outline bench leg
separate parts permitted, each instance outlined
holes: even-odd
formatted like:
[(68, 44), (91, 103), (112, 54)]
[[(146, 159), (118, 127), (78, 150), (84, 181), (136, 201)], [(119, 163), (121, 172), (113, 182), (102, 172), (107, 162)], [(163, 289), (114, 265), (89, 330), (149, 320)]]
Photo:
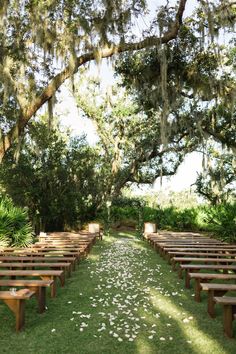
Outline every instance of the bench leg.
[(224, 313), (223, 312), (223, 317), (224, 333), (225, 333), (227, 337), (231, 338), (233, 337), (233, 333), (232, 326), (233, 318), (232, 305), (224, 305), (223, 309)]
[(210, 317), (214, 318), (215, 316), (215, 307), (214, 294), (214, 290), (208, 290), (208, 313)]
[(64, 270), (62, 274), (59, 278), (61, 283), (62, 288), (65, 284), (65, 271)]
[(71, 264), (69, 267), (65, 269), (64, 267), (60, 267), (60, 270), (64, 271), (65, 273), (66, 271), (67, 277), (71, 277)]
[(46, 307), (46, 287), (39, 287), (38, 290), (38, 309), (39, 313), (43, 313), (45, 311)]
[(171, 266), (172, 262), (172, 258), (169, 254), (168, 251), (166, 257), (168, 264), (170, 264)]
[(63, 288), (65, 284), (65, 272), (64, 270), (61, 276), (59, 276), (60, 283)]
[(34, 291), (37, 298), (38, 304), (38, 311), (39, 313), (43, 313), (45, 311), (46, 307), (46, 288), (41, 286), (37, 287), (32, 287), (34, 286), (28, 288), (33, 291)]
[(21, 330), (23, 328), (25, 321), (25, 300), (23, 299), (10, 299), (6, 300), (3, 300), (15, 315), (16, 321), (16, 330), (17, 332)]
[(228, 291), (222, 290), (215, 290), (211, 289), (213, 290), (208, 290), (208, 313), (213, 319), (215, 316), (215, 305), (214, 296), (222, 296)]
[(168, 260), (168, 252), (163, 250), (163, 258), (166, 260)]
[(200, 302), (201, 300), (201, 284), (200, 286), (201, 279), (197, 278), (195, 280), (195, 300), (196, 302)]
[(53, 283), (51, 287), (51, 296), (53, 299), (56, 295), (56, 278), (53, 277)]
[(20, 331), (23, 327), (25, 322), (25, 300), (18, 300), (17, 302), (15, 316), (16, 314), (16, 331)]
[(52, 298), (56, 296), (56, 277), (52, 276), (41, 276), (41, 279), (46, 280), (53, 280), (53, 282), (51, 286), (51, 292), (50, 290), (51, 296)]
[(189, 289), (190, 287), (190, 281), (189, 272), (191, 271), (186, 269), (185, 272), (185, 287)]
[(182, 273), (183, 271), (181, 267), (180, 267), (179, 266), (178, 272), (178, 276), (181, 280), (183, 277)]
[(67, 269), (67, 273), (68, 277), (71, 277), (72, 271), (72, 263), (70, 263), (69, 267)]
[(176, 264), (175, 260), (171, 260), (171, 258), (167, 258), (169, 259), (169, 262), (167, 263), (172, 264), (172, 270), (175, 271), (176, 269)]
[(72, 265), (72, 270), (75, 271), (76, 269), (76, 260), (73, 260)]

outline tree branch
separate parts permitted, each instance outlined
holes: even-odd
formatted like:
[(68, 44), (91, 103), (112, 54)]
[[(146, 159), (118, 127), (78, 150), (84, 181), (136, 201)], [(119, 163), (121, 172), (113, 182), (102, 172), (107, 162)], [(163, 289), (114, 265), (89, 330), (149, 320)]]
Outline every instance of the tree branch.
[(155, 175), (141, 174), (130, 176), (129, 180), (126, 182), (130, 182), (144, 184), (151, 184), (159, 177), (169, 176), (173, 176), (176, 172), (178, 167), (179, 167), (179, 164), (176, 164), (176, 165), (172, 171), (169, 171), (163, 168), (163, 170), (156, 171)]
[(236, 152), (236, 141), (230, 141), (223, 135), (212, 130), (208, 127), (202, 127), (203, 131), (205, 131), (207, 134), (212, 136), (217, 140), (223, 144), (227, 145), (227, 147), (232, 148), (233, 151)]
[(180, 0), (179, 5), (174, 22), (170, 30), (164, 33), (162, 37), (151, 36), (141, 41), (134, 43), (126, 43), (118, 45), (113, 45), (110, 47), (103, 48), (96, 52), (86, 53), (78, 57), (72, 65), (70, 64), (61, 72), (55, 76), (44, 90), (31, 103), (23, 112), (15, 126), (11, 129), (9, 133), (1, 137), (0, 146), (0, 162), (2, 159), (6, 151), (10, 148), (13, 143), (21, 134), (28, 122), (32, 117), (42, 106), (46, 102), (55, 94), (58, 89), (64, 82), (78, 71), (79, 67), (90, 61), (96, 59), (98, 52), (100, 58), (107, 58), (122, 52), (133, 51), (139, 50), (161, 44), (167, 43), (177, 37), (179, 29), (182, 23), (182, 18), (187, 0)]

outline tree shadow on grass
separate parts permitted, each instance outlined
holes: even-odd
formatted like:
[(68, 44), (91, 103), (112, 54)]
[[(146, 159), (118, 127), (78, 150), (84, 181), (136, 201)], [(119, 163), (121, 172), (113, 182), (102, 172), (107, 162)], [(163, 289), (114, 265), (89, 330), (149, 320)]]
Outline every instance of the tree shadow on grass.
[[(160, 315), (164, 322), (168, 320), (170, 315), (173, 323), (170, 328), (173, 330), (173, 342), (169, 343), (167, 339), (162, 341), (160, 350), (156, 353), (168, 353), (173, 345), (174, 353), (220, 353), (235, 353), (235, 340), (226, 339), (223, 333), (222, 311), (220, 316), (213, 320), (208, 315), (206, 310), (207, 306), (206, 297), (204, 294), (202, 303), (196, 303), (193, 298), (193, 290), (184, 289), (184, 281), (178, 279), (177, 273), (171, 271), (171, 267), (157, 253), (156, 260), (162, 267), (162, 285), (164, 285), (168, 293), (177, 292), (181, 291), (182, 295), (181, 298), (168, 296), (164, 296), (152, 289), (155, 298), (160, 301), (153, 301), (153, 312), (159, 311)], [(155, 343), (148, 341), (153, 353), (155, 353)], [(160, 333), (160, 336), (166, 337), (168, 331)], [(142, 353), (137, 345), (137, 352)]]

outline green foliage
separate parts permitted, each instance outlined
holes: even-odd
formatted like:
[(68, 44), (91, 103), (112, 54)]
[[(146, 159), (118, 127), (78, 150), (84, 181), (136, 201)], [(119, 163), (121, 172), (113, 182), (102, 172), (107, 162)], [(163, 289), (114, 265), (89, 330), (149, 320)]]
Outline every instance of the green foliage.
[(195, 230), (196, 228), (196, 209), (192, 208), (188, 209), (178, 209), (174, 207), (168, 207), (166, 208), (162, 208), (156, 209), (156, 217), (155, 221), (153, 220), (157, 224), (157, 228), (163, 229), (174, 230), (182, 231), (187, 230)]
[[(218, 21), (219, 13), (212, 2), (208, 2), (210, 14), (206, 15), (203, 3), (199, 7), (198, 18), (192, 19), (188, 18), (181, 28), (177, 40), (169, 42), (166, 46), (155, 48), (148, 48), (142, 51), (133, 53), (126, 52), (117, 62), (116, 71), (122, 78), (123, 86), (131, 92), (136, 99), (137, 105), (149, 115), (149, 120), (154, 114), (161, 126), (162, 134), (167, 142), (171, 141), (173, 134), (176, 138), (178, 133), (184, 132), (196, 143), (211, 137), (234, 149), (236, 145), (235, 134), (235, 78), (232, 59), (234, 44), (230, 44), (226, 47), (214, 40), (215, 36), (211, 32), (212, 26), (218, 30), (221, 26)], [(205, 39), (207, 31), (213, 43), (209, 44)], [(227, 11), (233, 11), (229, 4), (225, 4)], [(164, 16), (169, 17), (168, 9)], [(201, 27), (203, 32), (200, 37)], [(207, 22), (211, 19), (211, 25)], [(225, 62), (224, 66), (219, 62)]]
[(145, 5), (142, 0), (126, 1), (124, 6), (121, 0), (115, 2), (107, 1), (100, 1), (96, 2), (85, 0), (77, 1), (73, 0), (39, 1), (31, 0), (7, 1), (0, 1), (0, 41), (1, 45), (0, 54), (0, 111), (7, 124), (1, 124), (1, 129), (8, 130), (22, 112), (35, 98), (48, 83), (52, 77), (56, 75), (62, 67), (70, 66), (71, 74), (78, 65), (76, 56), (79, 56), (90, 51), (94, 54), (96, 61), (100, 59), (99, 48), (111, 43), (116, 38), (124, 35), (128, 29), (132, 15), (138, 13), (144, 9)]
[(185, 153), (192, 150), (193, 146), (182, 132), (176, 132), (170, 137), (170, 141), (168, 145), (163, 147), (160, 135), (160, 123), (156, 115), (151, 116), (139, 111), (138, 106), (132, 102), (132, 97), (127, 95), (119, 86), (113, 86), (112, 94), (101, 95), (97, 81), (88, 76), (84, 75), (76, 85), (76, 94), (78, 106), (82, 109), (85, 115), (93, 121), (96, 127), (99, 138), (100, 161), (103, 166), (104, 176), (104, 188), (106, 191), (106, 199), (114, 199), (120, 194), (120, 190), (129, 183), (153, 183), (157, 177), (173, 175), (182, 161)]
[(202, 228), (215, 234), (223, 240), (230, 242), (236, 242), (236, 203), (232, 204), (227, 203), (219, 205), (204, 207), (199, 210), (198, 223)]
[(113, 206), (111, 212), (113, 223), (118, 226), (122, 225), (123, 226), (131, 227), (135, 228), (137, 224), (138, 220), (138, 210), (131, 206), (121, 207)]
[(26, 247), (32, 242), (33, 234), (33, 230), (31, 225), (28, 220), (27, 210), (14, 206), (13, 202), (9, 198), (1, 197), (0, 202), (0, 245), (3, 246)]
[[(97, 215), (98, 218), (103, 225), (105, 230), (111, 226), (115, 228), (118, 228), (122, 227), (127, 228), (136, 229), (138, 235), (141, 235), (143, 231), (143, 213), (145, 202), (140, 198), (119, 197), (114, 199), (110, 208), (110, 211), (108, 215), (108, 207), (103, 207)], [(109, 214), (109, 220), (107, 219)]]
[(200, 206), (192, 208), (180, 209), (173, 206), (161, 208), (153, 208), (143, 205), (141, 209), (139, 208), (137, 204), (132, 205), (132, 199), (130, 200), (130, 204), (128, 206), (129, 200), (128, 198), (118, 202), (119, 205), (113, 205), (111, 209), (111, 219), (113, 228), (122, 226), (127, 227), (136, 227), (137, 230), (139, 221), (156, 223), (159, 230), (192, 231), (204, 231), (212, 233), (223, 240), (234, 242), (236, 241), (236, 204), (223, 204), (215, 206)]
[(37, 232), (41, 230), (61, 230), (67, 227), (77, 227), (79, 223), (83, 222), (94, 215), (94, 210), (99, 199), (99, 184), (96, 169), (96, 151), (89, 147), (84, 138), (76, 139), (78, 138), (70, 139), (67, 133), (61, 133), (57, 126), (49, 131), (47, 125), (42, 122), (36, 122), (30, 126), (28, 134), (26, 136), (17, 164), (12, 153), (7, 154), (6, 158), (0, 169), (0, 177), (1, 183), (7, 192), (12, 198), (17, 205), (28, 207), (31, 219), (35, 227)]
[[(152, 222), (157, 224), (158, 229), (180, 230), (195, 230), (197, 227), (196, 221), (197, 213), (197, 208), (185, 209), (178, 209), (174, 207), (160, 208), (152, 208), (145, 205), (146, 203), (142, 199), (136, 198), (122, 198), (115, 200), (115, 201), (111, 208), (111, 223), (113, 227), (120, 227), (120, 226), (136, 228), (139, 233), (143, 227), (143, 222)], [(104, 208), (103, 213), (100, 214), (100, 218), (104, 220), (106, 219), (106, 212)], [(142, 225), (138, 224), (142, 223)]]
[(220, 149), (220, 151), (210, 147), (204, 155), (206, 166), (204, 166), (204, 171), (199, 174), (197, 179), (195, 183), (196, 185), (196, 192), (207, 200), (213, 205), (215, 205), (227, 202), (231, 200), (235, 200), (236, 195), (235, 192), (235, 186), (236, 178), (235, 174), (236, 170), (235, 161), (235, 156), (231, 153), (227, 151)]
[(155, 209), (149, 208), (144, 208), (144, 221), (148, 221), (156, 223), (158, 229), (163, 229), (181, 231), (204, 231), (212, 233), (221, 239), (230, 242), (236, 242), (236, 204), (225, 204), (227, 203), (214, 206), (200, 206), (195, 208), (183, 209), (179, 209), (172, 207)]

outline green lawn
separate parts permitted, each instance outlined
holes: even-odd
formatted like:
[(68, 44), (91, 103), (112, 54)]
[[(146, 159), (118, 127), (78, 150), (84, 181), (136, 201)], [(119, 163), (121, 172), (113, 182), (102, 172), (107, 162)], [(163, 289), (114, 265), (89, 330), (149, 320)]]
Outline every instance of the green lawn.
[(130, 233), (124, 232), (107, 237), (101, 242), (97, 242), (88, 258), (80, 263), (79, 267), (68, 280), (64, 289), (58, 288), (57, 298), (53, 299), (48, 298), (46, 314), (40, 315), (36, 313), (36, 300), (27, 302), (26, 311), (26, 326), (24, 331), (18, 335), (14, 331), (14, 320), (13, 316), (4, 304), (0, 304), (1, 322), (0, 333), (1, 353), (13, 354), (18, 353), (56, 354), (65, 353), (93, 354), (138, 353), (148, 354), (153, 353), (178, 354), (199, 353), (236, 353), (236, 341), (225, 338), (223, 334), (221, 308), (217, 308), (217, 317), (213, 320), (208, 317), (206, 310), (206, 298), (204, 294), (202, 303), (198, 304), (193, 299), (193, 290), (186, 290), (182, 280), (178, 280), (177, 273), (171, 271), (171, 267), (144, 242), (137, 239)]

